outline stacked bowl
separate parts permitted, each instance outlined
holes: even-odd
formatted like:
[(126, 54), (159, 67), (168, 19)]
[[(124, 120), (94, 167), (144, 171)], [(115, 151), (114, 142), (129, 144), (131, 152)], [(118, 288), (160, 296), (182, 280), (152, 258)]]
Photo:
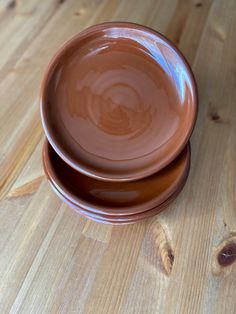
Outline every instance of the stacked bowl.
[(189, 140), (197, 117), (197, 88), (191, 69), (182, 55), (172, 43), (161, 34), (149, 28), (137, 24), (122, 22), (111, 22), (93, 26), (76, 35), (59, 50), (50, 63), (41, 86), (40, 105), (42, 123), (47, 138), (43, 148), (43, 162), (45, 173), (52, 187), (59, 197), (80, 213), (91, 219), (105, 223), (120, 224), (133, 223), (145, 218), (155, 215), (165, 208), (179, 193), (187, 180), (190, 164), (190, 149)]

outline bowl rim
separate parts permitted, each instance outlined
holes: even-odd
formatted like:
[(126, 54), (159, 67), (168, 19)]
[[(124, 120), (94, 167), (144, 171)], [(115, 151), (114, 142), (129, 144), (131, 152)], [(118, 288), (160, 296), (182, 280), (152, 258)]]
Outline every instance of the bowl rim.
[(183, 179), (177, 190), (172, 193), (167, 199), (160, 204), (154, 207), (141, 212), (128, 215), (124, 213), (122, 216), (118, 215), (118, 216), (99, 213), (94, 212), (90, 210), (85, 209), (78, 204), (69, 199), (69, 198), (60, 191), (58, 189), (55, 185), (53, 181), (52, 182), (47, 174), (49, 184), (58, 197), (70, 207), (78, 213), (86, 218), (99, 222), (111, 224), (119, 224), (117, 225), (125, 224), (129, 224), (139, 222), (142, 220), (150, 218), (158, 214), (162, 211), (166, 209), (178, 196), (182, 191), (186, 183), (188, 177), (188, 173)]
[[(43, 126), (44, 131), (49, 142), (58, 155), (69, 165), (76, 170), (86, 175), (99, 180), (115, 182), (128, 181), (133, 181), (147, 177), (161, 170), (175, 159), (185, 147), (192, 133), (197, 120), (198, 108), (198, 93), (196, 81), (192, 70), (188, 62), (180, 50), (169, 39), (159, 32), (147, 26), (131, 22), (115, 21), (113, 22), (105, 22), (93, 25), (76, 34), (63, 44), (52, 58), (48, 65), (44, 74), (40, 89), (40, 97), (39, 95), (41, 121)], [(144, 31), (144, 32), (153, 34), (161, 39), (170, 47), (171, 47), (181, 60), (186, 68), (191, 85), (193, 98), (192, 115), (192, 119), (190, 119), (188, 123), (189, 125), (188, 130), (179, 145), (176, 145), (170, 154), (160, 162), (156, 163), (152, 166), (146, 167), (144, 169), (126, 176), (117, 174), (110, 175), (99, 170), (98, 171), (84, 165), (70, 156), (53, 137), (50, 131), (50, 123), (48, 123), (45, 112), (45, 100), (48, 83), (50, 82), (50, 74), (52, 73), (57, 62), (66, 50), (77, 40), (82, 36), (90, 35), (92, 32), (96, 32), (107, 28), (120, 27), (135, 29)]]
[[(82, 209), (98, 214), (117, 216), (139, 214), (137, 213), (143, 212), (160, 205), (167, 199), (177, 191), (184, 181), (184, 183), (187, 179), (189, 174), (191, 161), (191, 146), (189, 142), (184, 149), (186, 152), (186, 156), (184, 168), (183, 168), (181, 173), (173, 183), (162, 193), (161, 197), (156, 196), (155, 198), (150, 201), (145, 202), (145, 203), (128, 206), (113, 207), (113, 208), (103, 205), (95, 205), (87, 201), (82, 199), (78, 196), (73, 193), (67, 188), (58, 180), (57, 175), (52, 166), (48, 153), (51, 148), (56, 155), (56, 153), (53, 148), (50, 144), (48, 140), (46, 139), (43, 146), (42, 153), (43, 168), (46, 176), (49, 181), (56, 187), (58, 192), (65, 196), (69, 201), (77, 205)], [(72, 167), (70, 171), (75, 171)], [(70, 167), (67, 168), (70, 169)]]

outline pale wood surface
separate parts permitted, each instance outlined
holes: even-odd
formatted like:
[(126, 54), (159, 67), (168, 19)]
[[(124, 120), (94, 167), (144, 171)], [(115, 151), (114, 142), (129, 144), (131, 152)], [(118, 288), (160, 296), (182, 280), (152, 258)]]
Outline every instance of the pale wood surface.
[[(236, 0), (198, 0), (194, 1), (182, 0), (44, 0), (0, 0), (0, 198), (0, 313), (165, 313), (217, 313), (222, 314), (236, 313), (236, 262), (227, 267), (221, 267), (217, 260), (218, 253), (227, 243), (236, 242)], [(192, 139), (192, 163), (190, 176), (182, 194), (169, 208), (158, 216), (134, 225), (126, 226), (113, 226), (97, 224), (77, 215), (54, 195), (44, 177), (41, 162), (41, 151), (43, 136), (38, 109), (38, 91), (44, 69), (52, 55), (63, 42), (86, 26), (109, 20), (127, 20), (148, 25), (164, 33), (178, 45), (192, 65), (198, 84), (200, 101), (198, 121)]]

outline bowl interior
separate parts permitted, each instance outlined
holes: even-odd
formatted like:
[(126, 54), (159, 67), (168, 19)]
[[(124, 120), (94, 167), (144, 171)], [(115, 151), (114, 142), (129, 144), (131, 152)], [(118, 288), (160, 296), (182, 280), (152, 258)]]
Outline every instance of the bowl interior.
[(85, 209), (100, 213), (120, 215), (131, 214), (141, 212), (159, 205), (172, 195), (181, 185), (188, 173), (190, 160), (190, 149), (188, 145), (180, 155), (167, 167), (158, 173), (143, 179), (132, 182), (109, 182), (98, 180), (82, 174), (72, 168), (60, 158), (49, 143), (45, 141), (43, 152), (43, 160), (45, 171), (50, 180), (59, 192), (65, 196), (70, 201)]
[(58, 191), (53, 182), (49, 180), (49, 182), (51, 186), (58, 196), (71, 207), (80, 214), (86, 216), (86, 217), (96, 221), (113, 223), (114, 224), (138, 222), (140, 220), (148, 218), (157, 214), (166, 208), (178, 195), (181, 191), (186, 181), (186, 178), (184, 179), (179, 189), (170, 197), (164, 202), (159, 205), (158, 206), (146, 211), (134, 214), (126, 215), (127, 214), (121, 215), (111, 215), (105, 214), (95, 213), (91, 211), (88, 211), (83, 208), (82, 208), (76, 203), (74, 203), (68, 199), (67, 199), (65, 195)]
[(41, 101), (41, 111), (44, 128), (49, 141), (60, 156), (72, 167), (90, 176), (106, 180), (133, 180), (147, 176), (161, 169), (176, 157), (186, 144), (190, 135), (195, 121), (197, 101), (195, 85), (191, 70), (179, 52), (161, 35), (145, 27), (128, 23), (108, 23), (89, 28), (75, 37), (62, 48), (52, 61), (48, 69), (42, 86)]

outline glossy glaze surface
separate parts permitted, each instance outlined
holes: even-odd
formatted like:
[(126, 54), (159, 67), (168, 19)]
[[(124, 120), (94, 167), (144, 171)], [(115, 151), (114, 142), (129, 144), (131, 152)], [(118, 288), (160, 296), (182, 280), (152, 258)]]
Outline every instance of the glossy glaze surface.
[(147, 210), (143, 212), (137, 213), (130, 215), (116, 215), (100, 214), (92, 212), (93, 211), (86, 210), (78, 205), (78, 203), (75, 203), (70, 200), (62, 193), (61, 193), (50, 179), (49, 175), (48, 177), (49, 183), (57, 195), (65, 202), (77, 212), (82, 215), (86, 217), (95, 221), (100, 222), (111, 224), (129, 224), (138, 222), (141, 220), (149, 218), (156, 215), (162, 211), (176, 198), (183, 188), (185, 184), (187, 179), (187, 175), (183, 179), (180, 185), (176, 191), (166, 200), (162, 203), (154, 208)]
[(43, 152), (43, 161), (45, 172), (58, 191), (62, 194), (70, 201), (84, 209), (95, 213), (113, 215), (130, 215), (144, 211), (158, 206), (171, 196), (179, 187), (186, 178), (189, 170), (190, 160), (190, 149), (189, 144), (184, 150), (170, 165), (158, 173), (141, 180), (130, 182), (107, 182), (91, 178), (78, 172), (65, 163), (57, 154), (53, 149), (49, 143), (45, 141)]
[(142, 26), (128, 23), (106, 23), (89, 28), (75, 37), (63, 47), (52, 61), (47, 72), (42, 86), (41, 99), (41, 111), (44, 128), (49, 141), (60, 156), (73, 167), (82, 172), (100, 179), (113, 180), (132, 180), (146, 176), (160, 170), (176, 157), (188, 140), (195, 121), (197, 105), (197, 98), (194, 80), (190, 69), (179, 53), (166, 39), (156, 32)]

